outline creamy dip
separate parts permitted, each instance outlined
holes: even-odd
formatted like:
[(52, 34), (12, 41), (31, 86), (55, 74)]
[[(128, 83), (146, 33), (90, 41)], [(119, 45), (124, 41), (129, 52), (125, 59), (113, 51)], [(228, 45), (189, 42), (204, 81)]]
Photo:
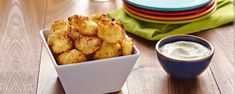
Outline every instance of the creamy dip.
[(203, 45), (195, 42), (183, 41), (179, 41), (175, 42), (166, 44), (161, 47), (160, 48), (160, 52), (164, 55), (171, 58), (175, 59), (184, 60), (193, 60), (202, 58), (208, 56), (211, 52), (211, 50)]

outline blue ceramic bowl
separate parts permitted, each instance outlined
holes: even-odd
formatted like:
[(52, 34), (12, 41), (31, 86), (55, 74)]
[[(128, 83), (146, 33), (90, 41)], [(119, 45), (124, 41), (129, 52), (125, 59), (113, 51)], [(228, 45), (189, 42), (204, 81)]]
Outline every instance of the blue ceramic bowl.
[[(158, 59), (161, 65), (166, 72), (171, 76), (178, 79), (189, 79), (197, 77), (200, 74), (207, 68), (212, 58), (214, 53), (214, 49), (212, 45), (206, 40), (202, 38), (196, 36), (190, 35), (174, 35), (162, 39), (158, 41), (158, 42), (156, 45), (156, 51)], [(169, 43), (175, 42), (177, 41), (187, 41), (199, 43), (205, 46), (206, 47), (208, 47), (211, 51), (210, 55), (199, 59), (191, 60), (186, 60), (174, 59), (166, 56), (161, 53), (159, 49), (162, 46)]]

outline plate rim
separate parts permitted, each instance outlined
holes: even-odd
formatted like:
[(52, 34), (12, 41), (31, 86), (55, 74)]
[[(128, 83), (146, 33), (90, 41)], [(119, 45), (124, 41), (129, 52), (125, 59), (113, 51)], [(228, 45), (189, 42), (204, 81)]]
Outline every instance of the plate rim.
[(156, 15), (169, 16), (173, 16), (188, 15), (198, 13), (200, 13), (212, 7), (216, 1), (217, 0), (211, 0), (211, 2), (206, 5), (192, 10), (180, 11), (167, 11), (169, 12), (165, 11), (157, 11), (149, 10), (134, 6), (126, 2), (124, 1), (126, 0), (123, 0), (123, 6), (128, 7), (128, 8), (136, 11), (139, 12), (152, 15)]
[(197, 18), (208, 14), (214, 10), (216, 6), (216, 3), (214, 3), (212, 7), (211, 7), (207, 10), (200, 13), (199, 13), (192, 15), (173, 16), (165, 17), (166, 16), (161, 16), (153, 15), (145, 14), (138, 12), (135, 11), (130, 9), (125, 6), (124, 7), (125, 10), (128, 11), (133, 14), (137, 16), (149, 19), (157, 20), (168, 21), (172, 21), (187, 20)]
[(171, 8), (167, 7), (169, 8), (163, 7), (158, 7), (156, 6), (152, 7), (154, 6), (149, 6), (136, 3), (132, 2), (132, 0), (125, 0), (126, 2), (134, 6), (139, 7), (145, 9), (147, 9), (157, 11), (180, 11), (189, 10), (201, 7), (206, 5), (210, 3), (209, 2), (213, 1), (211, 0), (206, 0), (208, 1), (202, 0), (204, 1), (205, 1), (205, 2), (192, 6), (187, 6), (181, 7), (175, 8), (177, 7), (173, 8)]
[(122, 8), (128, 16), (133, 17), (133, 18), (141, 21), (153, 23), (164, 24), (182, 24), (196, 21), (201, 20), (205, 18), (210, 16), (210, 15), (214, 13), (217, 8), (217, 6), (214, 10), (206, 15), (204, 15), (204, 16), (193, 19), (186, 20), (176, 21), (170, 21), (156, 20), (149, 19), (141, 17), (138, 16), (130, 13), (130, 12), (124, 10), (126, 9)]

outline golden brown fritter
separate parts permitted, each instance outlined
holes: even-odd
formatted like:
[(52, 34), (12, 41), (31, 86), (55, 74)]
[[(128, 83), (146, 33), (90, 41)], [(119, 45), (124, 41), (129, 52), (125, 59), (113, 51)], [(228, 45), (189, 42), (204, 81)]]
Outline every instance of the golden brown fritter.
[(117, 24), (114, 22), (106, 20), (101, 20), (103, 21), (98, 23), (99, 27), (97, 35), (99, 38), (110, 43), (122, 42), (121, 41), (123, 40), (125, 33), (123, 29)]
[(68, 33), (69, 37), (75, 42), (77, 38), (81, 35), (80, 32), (73, 27), (70, 27)]
[(81, 33), (84, 35), (95, 36), (97, 32), (98, 26), (91, 18), (85, 16), (81, 16), (76, 15), (72, 16), (68, 18), (69, 22), (69, 24), (79, 31)]
[(96, 59), (101, 59), (106, 58), (119, 56), (120, 54), (121, 47), (119, 43), (114, 43), (114, 44), (104, 41), (102, 45), (99, 49), (99, 50), (95, 52), (94, 57)]
[(57, 62), (62, 65), (64, 64), (68, 64), (81, 62), (89, 60), (98, 59), (108, 58), (123, 55), (129, 55), (133, 53), (133, 48), (134, 50), (132, 39), (130, 38), (125, 38), (126, 32), (123, 25), (122, 25), (120, 21), (113, 19), (108, 18), (107, 15), (96, 14), (89, 17), (85, 16), (81, 16), (75, 15), (68, 18), (68, 21), (62, 20), (58, 20), (53, 23), (50, 28), (53, 33), (48, 37), (47, 41), (49, 46), (53, 53), (56, 57)]
[(74, 49), (63, 53), (58, 56), (57, 60), (58, 64), (62, 64), (60, 65), (66, 64), (79, 63), (80, 62), (87, 61), (87, 60), (84, 54), (76, 49)]
[(95, 14), (91, 16), (91, 19), (97, 23), (98, 23), (102, 20), (110, 20), (110, 21), (112, 20), (108, 18), (107, 15), (102, 14), (104, 15), (99, 14)]
[(50, 47), (53, 45), (54, 40), (57, 40), (55, 39), (59, 37), (54, 34), (50, 34), (52, 35), (49, 35), (47, 42)]
[(121, 44), (122, 48), (122, 55), (131, 55), (133, 52), (133, 45), (132, 38), (128, 38), (128, 37), (124, 39)]
[(120, 27), (124, 29), (124, 27), (120, 21), (113, 18), (111, 19), (107, 17), (107, 15), (102, 14), (104, 15), (99, 14), (95, 14), (91, 16), (92, 20), (96, 22), (97, 23), (103, 23), (104, 21), (107, 22), (113, 22), (120, 26)]
[(55, 20), (53, 24), (52, 22), (51, 29), (51, 30), (53, 33), (54, 34), (58, 36), (65, 36), (66, 35), (69, 28), (70, 27), (68, 21), (62, 20), (57, 20), (56, 22)]
[(52, 43), (51, 48), (53, 52), (53, 53), (58, 54), (69, 50), (72, 49), (73, 44), (71, 39), (70, 38), (65, 36), (66, 37), (59, 37), (55, 38), (54, 42)]
[(125, 34), (126, 34), (126, 32), (122, 23), (118, 20), (112, 19), (113, 22), (120, 26)]
[(102, 41), (96, 37), (81, 36), (79, 36), (79, 39), (78, 37), (75, 43), (75, 47), (80, 51), (87, 55), (87, 54), (91, 54), (92, 53), (99, 49), (102, 43)]

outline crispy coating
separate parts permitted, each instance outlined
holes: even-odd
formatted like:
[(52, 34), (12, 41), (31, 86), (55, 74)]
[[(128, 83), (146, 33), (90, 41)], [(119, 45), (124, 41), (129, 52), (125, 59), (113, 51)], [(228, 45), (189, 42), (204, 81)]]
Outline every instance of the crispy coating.
[(122, 55), (131, 55), (133, 52), (133, 43), (132, 38), (128, 38), (128, 37), (124, 39), (121, 44), (122, 48)]
[(58, 63), (62, 65), (65, 64), (79, 63), (80, 62), (87, 61), (87, 60), (84, 54), (76, 49), (74, 49), (63, 53), (58, 56), (57, 61)]
[(95, 52), (94, 57), (96, 59), (101, 59), (106, 58), (115, 57), (120, 55), (121, 45), (118, 43), (114, 43), (114, 44), (104, 41), (102, 45), (99, 50)]
[(97, 35), (99, 38), (110, 43), (122, 42), (121, 41), (123, 40), (125, 33), (123, 29), (117, 24), (114, 22), (106, 20), (101, 20), (103, 21), (98, 23), (99, 27)]
[(68, 33), (69, 37), (75, 42), (77, 38), (81, 35), (80, 32), (73, 27), (70, 27)]
[(134, 50), (132, 39), (130, 38), (125, 38), (126, 32), (123, 25), (122, 25), (120, 21), (113, 19), (108, 18), (107, 15), (96, 14), (89, 17), (85, 16), (81, 16), (75, 15), (68, 18), (68, 21), (62, 20), (58, 20), (53, 23), (52, 24), (50, 29), (54, 33), (50, 35), (49, 36), (47, 40), (49, 46), (53, 53), (56, 57), (57, 62), (62, 65), (65, 64), (77, 63), (89, 60), (100, 59), (120, 56), (123, 55), (129, 55), (133, 53), (133, 48)]
[(81, 33), (84, 35), (95, 36), (97, 32), (98, 26), (91, 18), (85, 16), (81, 16), (76, 15), (72, 16), (68, 18), (69, 22), (69, 24), (79, 31)]
[(99, 14), (95, 14), (91, 16), (91, 19), (97, 23), (101, 22), (103, 20), (112, 20), (108, 18), (107, 15), (102, 14), (104, 15)]
[(98, 50), (100, 47), (102, 43), (102, 41), (96, 37), (83, 36), (79, 36), (79, 39), (78, 37), (75, 43), (75, 47), (80, 51), (87, 55), (88, 54), (90, 54)]
[(54, 34), (50, 34), (52, 35), (49, 35), (47, 42), (50, 47), (53, 45), (54, 40), (57, 40), (55, 39), (59, 37)]
[(59, 37), (55, 38), (54, 42), (52, 43), (51, 48), (53, 52), (53, 53), (57, 54), (62, 53), (71, 49), (72, 49), (73, 43), (72, 45), (72, 40), (68, 37), (64, 36), (66, 37)]
[[(107, 41), (111, 43), (113, 43), (117, 42), (117, 39), (120, 43), (121, 41), (125, 35), (126, 33), (126, 32), (123, 25), (122, 25), (120, 21), (113, 19), (108, 18), (107, 15), (96, 14), (91, 16), (92, 20), (94, 20), (97, 24), (98, 22), (98, 25), (99, 27), (97, 36), (103, 40)], [(112, 35), (114, 36), (109, 36)], [(110, 32), (107, 32), (108, 31)], [(115, 36), (117, 37), (114, 37)]]
[(54, 34), (58, 36), (65, 36), (66, 35), (69, 28), (70, 27), (68, 21), (62, 20), (57, 20), (56, 22), (55, 20), (53, 24), (52, 22), (51, 29), (51, 30), (53, 33)]
[(118, 20), (112, 19), (113, 22), (120, 26), (125, 34), (126, 34), (126, 32), (122, 23)]

